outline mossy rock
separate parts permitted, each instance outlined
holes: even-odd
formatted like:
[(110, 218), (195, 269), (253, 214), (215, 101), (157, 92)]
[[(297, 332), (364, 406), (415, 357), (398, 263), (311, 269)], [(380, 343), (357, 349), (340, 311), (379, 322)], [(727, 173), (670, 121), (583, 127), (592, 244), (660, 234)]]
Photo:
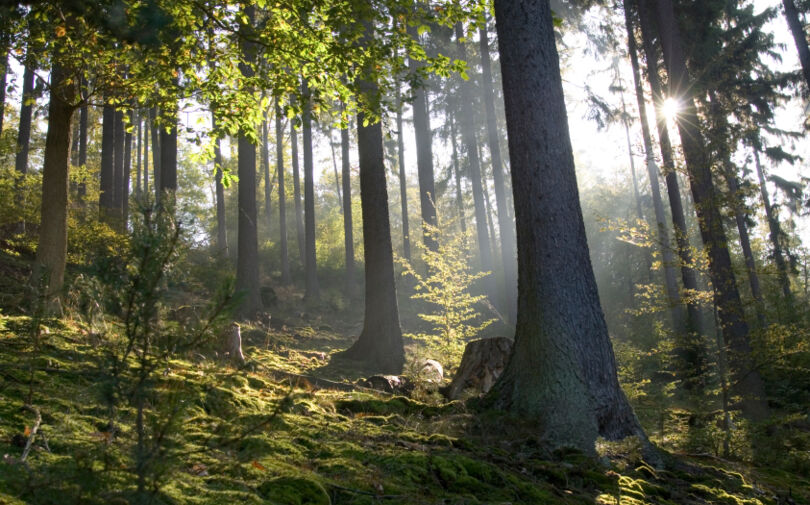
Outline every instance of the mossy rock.
[(262, 483), (259, 488), (259, 493), (271, 503), (279, 505), (331, 505), (331, 499), (323, 486), (319, 483), (310, 479), (298, 477), (283, 477)]

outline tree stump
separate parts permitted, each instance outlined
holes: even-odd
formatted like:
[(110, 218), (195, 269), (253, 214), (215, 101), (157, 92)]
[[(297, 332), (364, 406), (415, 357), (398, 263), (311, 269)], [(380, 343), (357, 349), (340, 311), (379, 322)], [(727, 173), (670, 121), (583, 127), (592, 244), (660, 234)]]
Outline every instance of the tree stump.
[(496, 337), (476, 340), (469, 342), (465, 348), (461, 363), (457, 372), (447, 391), (447, 397), (451, 400), (455, 400), (461, 397), (462, 393), (467, 390), (473, 390), (478, 394), (487, 393), (503, 371), (509, 359), (513, 341), (505, 337)]
[(233, 322), (230, 327), (226, 331), (226, 335), (224, 349), (224, 355), (233, 362), (239, 365), (245, 365), (245, 359), (242, 351), (241, 342), (241, 332), (239, 324)]

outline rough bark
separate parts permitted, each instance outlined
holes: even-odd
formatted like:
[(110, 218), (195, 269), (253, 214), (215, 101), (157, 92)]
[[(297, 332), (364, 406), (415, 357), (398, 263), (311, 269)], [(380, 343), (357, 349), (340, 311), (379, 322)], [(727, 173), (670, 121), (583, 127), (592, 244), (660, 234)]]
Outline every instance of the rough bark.
[(63, 284), (67, 250), (67, 209), (69, 185), (68, 181), (71, 137), (71, 119), (75, 108), (73, 103), (76, 96), (76, 86), (66, 73), (59, 61), (55, 59), (51, 71), (51, 88), (43, 170), (41, 217), (33, 281), (40, 287), (44, 288), (44, 294), (49, 301), (58, 299)]
[(488, 393), (506, 366), (512, 349), (512, 340), (504, 337), (498, 337), (475, 340), (467, 343), (458, 369), (446, 393), (447, 398), (451, 400), (458, 400), (465, 392), (469, 394), (471, 390), (477, 394)]
[(34, 92), (34, 70), (30, 65), (26, 65), (23, 73), (22, 100), (19, 115), (19, 124), (17, 142), (17, 148), (15, 162), (15, 168), (17, 172), (23, 174), (27, 173), (33, 110)]
[(547, 0), (495, 0), (495, 11), (500, 50), (516, 218), (518, 253), (518, 307), (515, 343), (509, 364), (490, 394), (498, 406), (531, 418), (541, 427), (545, 439), (551, 446), (573, 446), (592, 454), (597, 434), (613, 440), (632, 435), (646, 438), (618, 383), (615, 362), (589, 256), (578, 192), (550, 6)]
[(646, 109), (646, 103), (641, 79), (637, 45), (630, 7), (630, 0), (624, 0), (625, 20), (625, 25), (628, 38), (628, 52), (630, 57), (633, 76), (634, 88), (640, 119), (648, 176), (650, 184), (656, 223), (657, 237), (662, 257), (665, 288), (673, 322), (673, 327), (678, 338), (683, 339), (688, 329), (685, 325), (686, 321), (677, 281), (676, 260), (673, 250), (662, 199), (658, 173)]
[(102, 125), (101, 154), (100, 181), (100, 193), (99, 198), (100, 218), (110, 224), (114, 218), (114, 186), (115, 182), (114, 163), (115, 111), (113, 107), (109, 105), (103, 106)]
[(293, 179), (294, 204), (296, 227), (296, 235), (300, 261), (303, 267), (306, 261), (305, 258), (305, 243), (303, 215), (303, 210), (301, 198), (297, 136), (297, 132), (293, 120), (290, 123), (290, 133)]
[(410, 245), (408, 209), (406, 176), (405, 172), (403, 128), (401, 91), (397, 84), (396, 93), (396, 114), (397, 136), (397, 156), (399, 168), (399, 182), (401, 209), (403, 247), (403, 255), (406, 260), (410, 261), (411, 257)]
[(764, 170), (762, 166), (758, 150), (754, 148), (754, 158), (760, 187), (760, 191), (764, 206), (769, 227), (769, 235), (774, 251), (774, 258), (777, 268), (778, 279), (783, 295), (789, 306), (792, 305), (793, 297), (790, 287), (790, 283), (787, 266), (780, 242), (781, 236), (781, 230), (779, 222), (771, 204), (766, 184)]
[(287, 229), (285, 176), (283, 136), (282, 123), (282, 109), (279, 104), (278, 100), (276, 100), (275, 111), (276, 155), (276, 166), (278, 182), (279, 218), (280, 240), (281, 270), (281, 282), (288, 285), (291, 281), (291, 277), (289, 263)]
[[(423, 226), (423, 240), (425, 247), (434, 251), (438, 249), (438, 244), (435, 234), (431, 229), (435, 229), (438, 225), (435, 203), (435, 188), (432, 143), (432, 131), (430, 126), (428, 92), (418, 73), (422, 65), (410, 57), (409, 62), (409, 69), (413, 73), (411, 91), (413, 99), (412, 103), (414, 132), (416, 141), (417, 170), (419, 185), (421, 215)], [(408, 31), (411, 37), (418, 40), (419, 38), (416, 26), (409, 26)]]
[[(256, 147), (245, 133), (240, 131), (238, 138), (238, 230), (236, 292), (243, 296), (237, 312), (239, 317), (246, 319), (254, 317), (262, 308), (258, 260), (257, 218), (256, 188), (257, 184), (256, 169)], [(243, 40), (241, 48), (244, 58), (250, 62), (254, 56), (255, 50), (251, 43)], [(239, 66), (242, 75), (249, 78), (253, 76), (253, 68), (242, 61)], [(255, 16), (255, 7), (250, 5), (245, 8), (245, 14), (251, 26)], [(244, 25), (241, 30), (250, 30)]]
[(306, 81), (303, 85), (304, 101), (302, 115), (304, 174), (304, 208), (305, 242), (305, 297), (310, 300), (317, 300), (319, 296), (319, 288), (317, 274), (316, 241), (314, 189), (314, 175), (311, 119), (311, 99)]
[(744, 318), (743, 308), (732, 266), (717, 195), (713, 183), (705, 145), (700, 128), (691, 85), (692, 81), (686, 66), (680, 34), (671, 0), (652, 0), (655, 8), (657, 23), (670, 85), (670, 96), (678, 96), (683, 107), (676, 120), (678, 126), (702, 239), (709, 261), (709, 271), (714, 289), (714, 301), (717, 306), (732, 375), (735, 380), (732, 393), (743, 398), (742, 407), (744, 416), (756, 421), (767, 417), (767, 407), (762, 380), (753, 360), (749, 338), (749, 330)]
[[(477, 239), (479, 252), (480, 266), (482, 271), (493, 271), (493, 264), (489, 233), (487, 227), (487, 218), (483, 190), (481, 183), (481, 172), (475, 135), (475, 129), (474, 114), (472, 108), (473, 101), (471, 87), (464, 82), (461, 86), (461, 131), (464, 144), (466, 149), (470, 180), (472, 185), (476, 224)], [(493, 275), (488, 275), (484, 280), (485, 293), (494, 301), (497, 293)], [(463, 42), (463, 29), (460, 22), (456, 26), (456, 35), (458, 42), (461, 46), (460, 50), (462, 59), (467, 60), (467, 52)]]
[[(685, 216), (667, 123), (667, 119), (663, 116), (660, 106), (663, 102), (664, 98), (659, 77), (658, 55), (653, 44), (650, 14), (645, 1), (637, 2), (644, 50), (647, 66), (647, 76), (655, 105), (656, 123), (661, 151), (664, 175), (677, 250), (680, 261), (681, 274), (683, 286), (686, 291), (687, 327), (690, 332), (701, 333), (705, 332), (702, 312), (694, 299), (694, 294), (698, 292), (697, 276), (694, 269)], [(685, 358), (693, 370), (702, 369), (702, 346), (693, 347)]]
[(510, 321), (514, 321), (516, 313), (517, 277), (516, 267), (515, 230), (512, 217), (513, 211), (507, 202), (498, 131), (495, 112), (493, 83), (487, 30), (486, 25), (482, 25), (479, 30), (479, 39), (482, 68), (482, 84), (487, 122), (488, 144), (492, 166), (494, 188), (500, 234), (501, 254), (504, 272), (504, 281), (505, 309)]
[(797, 10), (793, 0), (782, 0), (786, 20), (794, 40), (797, 50), (802, 68), (803, 75), (809, 88), (810, 86), (810, 50), (805, 32)]
[(341, 142), (341, 163), (343, 198), (344, 244), (345, 254), (345, 276), (346, 292), (349, 297), (353, 296), (355, 280), (355, 271), (354, 250), (353, 227), (352, 210), (350, 156), (349, 132), (348, 127), (340, 130)]

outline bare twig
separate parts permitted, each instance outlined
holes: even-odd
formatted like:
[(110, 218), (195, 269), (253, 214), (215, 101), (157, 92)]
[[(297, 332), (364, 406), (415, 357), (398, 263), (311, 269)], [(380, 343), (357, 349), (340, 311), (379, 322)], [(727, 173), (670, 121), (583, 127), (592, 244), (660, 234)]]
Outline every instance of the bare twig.
[(29, 404), (23, 405), (23, 409), (30, 411), (34, 413), (36, 417), (35, 424), (31, 430), (27, 441), (21, 457), (19, 461), (20, 463), (24, 463), (32, 447), (33, 442), (41, 425), (42, 419), (40, 411), (37, 407)]

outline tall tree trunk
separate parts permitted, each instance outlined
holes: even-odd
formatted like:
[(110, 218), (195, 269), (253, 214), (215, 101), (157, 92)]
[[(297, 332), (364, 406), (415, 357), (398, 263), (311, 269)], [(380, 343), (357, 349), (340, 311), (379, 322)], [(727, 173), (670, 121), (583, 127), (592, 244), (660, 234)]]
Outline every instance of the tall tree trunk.
[[(492, 257), (497, 260), (498, 251), (496, 246), (494, 245), (497, 240), (496, 235), (493, 218), (493, 210), (487, 182), (487, 176), (485, 167), (482, 166), (482, 176), (481, 185), (483, 193), (487, 220), (487, 224), (489, 232)], [(484, 158), (482, 153), (481, 144), (476, 137), (476, 146), (478, 153), (478, 159), (483, 160)], [(501, 275), (499, 271), (498, 276)], [(493, 261), (494, 266), (495, 261)]]
[(303, 210), (301, 198), (297, 136), (297, 132), (295, 128), (294, 121), (290, 120), (290, 136), (292, 161), (294, 204), (296, 227), (296, 235), (300, 261), (303, 267), (306, 263), (305, 248), (305, 238), (303, 218)]
[(177, 189), (177, 128), (178, 120), (176, 108), (170, 111), (166, 111), (165, 118), (168, 124), (161, 125), (159, 138), (160, 154), (160, 191), (161, 195), (165, 192), (169, 191), (173, 195)]
[(382, 129), (380, 122), (364, 127), (363, 115), (359, 114), (357, 120), (358, 147), (360, 168), (360, 181), (365, 267), (365, 312), (363, 329), (357, 341), (341, 355), (362, 362), (366, 368), (383, 373), (400, 374), (404, 361), (404, 351), (397, 304), (393, 264), (393, 253), (391, 241), (386, 179), (385, 174)]
[(143, 118), (144, 124), (144, 129), (143, 136), (144, 146), (142, 155), (143, 157), (143, 191), (146, 196), (149, 192), (149, 158), (150, 154), (149, 147), (149, 141), (151, 128), (150, 127), (151, 122), (150, 120), (148, 110)]
[(136, 174), (135, 181), (135, 192), (136, 198), (140, 199), (142, 193), (141, 180), (141, 172), (142, 162), (141, 158), (142, 140), (142, 119), (140, 113), (137, 109), (135, 112), (136, 135), (135, 146), (136, 146), (135, 153)]
[(115, 114), (114, 144), (113, 151), (114, 167), (113, 171), (114, 175), (113, 198), (113, 213), (116, 227), (121, 230), (123, 219), (123, 207), (124, 163), (124, 155), (125, 133), (123, 119), (123, 112), (116, 109)]
[(284, 157), (282, 113), (282, 109), (278, 100), (276, 98), (275, 115), (276, 152), (278, 187), (279, 213), (280, 237), (281, 271), (281, 283), (286, 284), (291, 283), (291, 277), (289, 263), (287, 231), (286, 204)]
[(343, 211), (343, 201), (341, 191), (341, 186), (340, 177), (338, 173), (336, 157), (335, 148), (335, 144), (332, 140), (332, 132), (330, 128), (329, 133), (329, 143), (331, 152), (331, 156), (333, 164), (333, 168), (335, 181), (336, 193), (338, 198), (341, 214)]
[[(86, 168), (87, 162), (88, 123), (88, 106), (84, 103), (80, 109), (79, 122), (79, 147), (78, 162), (79, 166)], [(78, 184), (77, 193), (78, 198), (81, 202), (86, 197), (86, 183), (82, 181)]]
[[(254, 317), (262, 308), (259, 273), (258, 256), (256, 188), (257, 184), (256, 169), (256, 147), (244, 131), (240, 131), (238, 142), (238, 235), (237, 255), (236, 291), (244, 297), (238, 310), (238, 315), (245, 319)], [(248, 5), (243, 9), (249, 25), (239, 28), (244, 32), (252, 31), (255, 15), (255, 6)], [(253, 44), (242, 40), (241, 49), (244, 60), (250, 62), (254, 61), (255, 51)], [(240, 62), (239, 66), (241, 74), (248, 79), (255, 73), (250, 63)]]
[(403, 256), (407, 261), (411, 261), (408, 208), (404, 153), (404, 138), (402, 112), (402, 107), (401, 92), (399, 84), (397, 84), (396, 93), (396, 114), (397, 136), (397, 156), (399, 168), (399, 178), (401, 209), (403, 248)]
[(507, 202), (503, 171), (503, 164), (501, 156), (498, 130), (494, 105), (494, 95), (487, 27), (486, 23), (479, 28), (479, 39), (482, 68), (482, 83), (487, 121), (488, 144), (491, 158), (495, 195), (500, 233), (501, 253), (504, 272), (505, 307), (510, 321), (514, 321), (516, 316), (517, 274), (516, 269), (515, 230), (512, 218), (512, 210)]
[(634, 434), (646, 441), (645, 435), (619, 385), (614, 357), (589, 256), (578, 192), (550, 6), (548, 0), (495, 0), (495, 11), (500, 50), (516, 218), (518, 253), (518, 308), (515, 340), (510, 361), (490, 394), (497, 405), (532, 419), (532, 423), (542, 427), (544, 438), (554, 446), (573, 446), (592, 454), (597, 434), (613, 441)]
[(776, 264), (779, 283), (785, 299), (789, 306), (792, 306), (793, 296), (790, 287), (790, 283), (787, 266), (780, 242), (781, 236), (781, 231), (779, 222), (771, 204), (766, 184), (764, 172), (761, 162), (758, 149), (754, 147), (754, 158), (760, 187), (760, 191), (764, 206), (769, 227), (769, 237), (773, 246), (774, 252), (774, 260)]
[[(646, 108), (646, 103), (641, 79), (637, 45), (632, 20), (630, 0), (624, 0), (625, 22), (628, 39), (628, 50), (632, 67), (634, 87), (639, 113), (646, 159), (647, 172), (650, 184), (656, 221), (656, 231), (663, 262), (664, 280), (664, 285), (673, 321), (673, 326), (677, 339), (683, 340), (687, 332), (686, 322), (677, 280), (676, 259), (671, 246), (671, 241), (659, 185), (658, 168), (655, 159)], [(680, 342), (679, 347), (684, 348), (684, 343)]]
[(155, 191), (156, 200), (158, 200), (160, 195), (161, 178), (160, 169), (161, 157), (160, 146), (160, 130), (163, 128), (157, 124), (157, 119), (158, 113), (157, 108), (154, 107), (150, 109), (150, 121), (152, 126), (151, 130), (153, 165), (153, 184)]
[(457, 136), (455, 126), (455, 114), (451, 113), (448, 119), (450, 123), (452, 151), (452, 159), (456, 190), (456, 203), (459, 222), (462, 236), (466, 237), (467, 231), (466, 214), (464, 206), (459, 165), (459, 160), (457, 142)]
[(18, 173), (25, 174), (27, 173), (30, 144), (33, 108), (35, 98), (34, 93), (34, 70), (30, 65), (26, 65), (24, 70), (21, 103), (19, 114), (19, 125), (17, 141), (17, 147), (15, 163), (15, 168)]
[(653, 0), (666, 64), (671, 96), (680, 97), (682, 109), (677, 118), (677, 122), (702, 238), (709, 260), (709, 271), (714, 289), (714, 296), (723, 330), (723, 336), (729, 355), (729, 364), (735, 381), (732, 393), (743, 398), (743, 414), (751, 420), (762, 420), (768, 415), (762, 380), (753, 360), (749, 338), (749, 330), (744, 318), (743, 308), (731, 262), (715, 189), (697, 114), (692, 88), (692, 80), (687, 70), (680, 34), (671, 0)]
[(304, 100), (302, 117), (304, 161), (304, 208), (305, 230), (305, 298), (316, 301), (319, 297), (319, 288), (317, 274), (316, 243), (314, 188), (314, 175), (311, 118), (311, 98), (307, 84), (304, 80), (303, 87)]
[[(417, 169), (419, 185), (421, 214), (423, 226), (423, 244), (430, 250), (434, 251), (438, 249), (438, 244), (435, 229), (438, 225), (437, 214), (435, 204), (435, 188), (432, 143), (432, 132), (430, 124), (428, 92), (418, 73), (422, 65), (410, 57), (409, 62), (410, 71), (414, 74), (411, 88), (414, 132), (416, 141)], [(408, 31), (410, 36), (418, 41), (419, 37), (416, 26), (409, 26)]]
[(67, 227), (68, 181), (71, 138), (71, 120), (74, 110), (74, 102), (76, 95), (76, 86), (66, 73), (57, 58), (52, 65), (49, 111), (43, 169), (41, 218), (33, 281), (39, 286), (44, 288), (44, 294), (49, 302), (59, 297), (63, 284), (67, 250)]
[[(225, 202), (222, 166), (221, 142), (217, 136), (214, 146), (214, 160), (216, 212), (217, 226), (217, 234), (216, 245), (217, 251), (222, 258), (227, 258), (229, 253), (225, 212)], [(216, 117), (212, 110), (212, 128), (217, 129)]]
[[(652, 31), (650, 14), (645, 1), (636, 1), (639, 11), (640, 26), (647, 65), (647, 75), (655, 105), (656, 122), (663, 163), (663, 169), (678, 255), (680, 259), (683, 286), (686, 292), (687, 326), (690, 332), (700, 334), (705, 332), (703, 316), (695, 297), (698, 292), (697, 275), (693, 267), (693, 260), (677, 173), (675, 166), (666, 118), (660, 111), (664, 98), (659, 77), (658, 56), (652, 41)], [(694, 344), (682, 352), (688, 368), (699, 372), (704, 369), (703, 345)], [(687, 381), (686, 387), (699, 386), (699, 382)]]
[[(132, 149), (132, 135), (130, 131), (125, 132), (124, 149), (124, 161), (122, 187), (122, 229), (126, 231), (129, 215), (129, 199), (131, 175)], [(133, 109), (129, 109), (129, 123), (131, 127), (134, 123)]]
[(807, 84), (810, 88), (810, 48), (808, 48), (808, 44), (805, 32), (796, 7), (793, 0), (782, 0), (786, 20), (794, 40), (797, 50), (802, 68), (803, 75)]
[(346, 292), (349, 298), (354, 295), (355, 275), (354, 247), (353, 234), (351, 183), (349, 132), (348, 127), (340, 130), (341, 142), (341, 154), (343, 198), (344, 242), (345, 256), (345, 276)]
[(267, 120), (268, 112), (264, 110), (264, 120), (261, 126), (261, 157), (262, 169), (264, 180), (264, 194), (265, 206), (264, 204), (265, 215), (268, 231), (271, 225), (272, 219), (271, 192), (273, 183), (271, 182), (269, 164), (269, 125)]
[(115, 118), (115, 112), (114, 107), (108, 105), (103, 106), (102, 127), (101, 154), (99, 205), (100, 218), (110, 225), (114, 219), (114, 191), (115, 183), (114, 160)]
[(6, 91), (6, 85), (8, 70), (8, 57), (9, 43), (5, 35), (0, 43), (0, 120), (0, 133), (2, 133), (4, 122)]
[[(472, 91), (468, 83), (461, 83), (461, 131), (466, 150), (468, 163), (470, 181), (472, 186), (475, 211), (476, 227), (481, 270), (487, 272), (493, 272), (493, 262), (491, 252), (490, 238), (487, 227), (487, 219), (481, 177), (480, 163), (477, 150), (477, 142), (475, 136), (474, 114), (472, 108), (474, 101), (472, 97)], [(492, 300), (496, 301), (497, 291), (493, 274), (484, 277), (484, 287), (486, 295)], [(455, 27), (457, 42), (460, 46), (460, 52), (463, 60), (467, 60), (467, 52), (463, 41), (463, 28), (460, 22)]]

